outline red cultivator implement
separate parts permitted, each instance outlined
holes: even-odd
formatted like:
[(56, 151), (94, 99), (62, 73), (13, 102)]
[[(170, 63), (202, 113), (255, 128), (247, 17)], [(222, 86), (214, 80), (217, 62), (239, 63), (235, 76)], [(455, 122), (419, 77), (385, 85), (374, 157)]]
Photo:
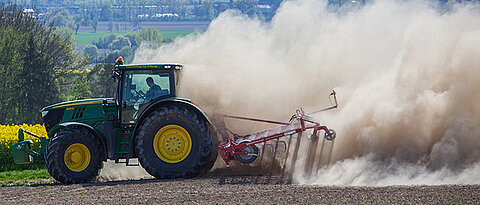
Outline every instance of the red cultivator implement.
[[(219, 151), (222, 158), (228, 166), (233, 159), (246, 164), (254, 162), (260, 155), (260, 165), (265, 153), (265, 148), (269, 145), (272, 147), (273, 160), (276, 156), (279, 144), (284, 144), (284, 148), (285, 156), (283, 160), (282, 173), (283, 178), (287, 164), (294, 135), (297, 134), (296, 140), (290, 165), (288, 173), (293, 174), (303, 133), (308, 130), (312, 131), (308, 138), (310, 141), (307, 146), (307, 155), (305, 161), (305, 173), (310, 174), (315, 163), (317, 167), (321, 166), (325, 147), (327, 143), (324, 141), (330, 141), (330, 147), (327, 158), (327, 163), (329, 163), (333, 147), (333, 142), (336, 136), (336, 132), (326, 126), (321, 124), (307, 114), (300, 107), (291, 118), (289, 123), (266, 120), (260, 119), (218, 114), (214, 117), (216, 126), (218, 131), (223, 138), (223, 140), (218, 146)], [(252, 121), (266, 123), (283, 125), (283, 126), (257, 133), (250, 134), (243, 136), (238, 135), (226, 128), (224, 121), (225, 118)], [(336, 108), (338, 107), (338, 104), (335, 91), (330, 94), (330, 100), (333, 106), (310, 113), (313, 114)], [(320, 152), (320, 156), (316, 159), (319, 136), (323, 129), (323, 138)], [(256, 145), (263, 143), (262, 151), (259, 155), (259, 149)], [(274, 146), (267, 143), (275, 139)], [(279, 140), (288, 136), (288, 141)], [(232, 139), (229, 134), (233, 135)], [(274, 161), (272, 160), (272, 167)]]

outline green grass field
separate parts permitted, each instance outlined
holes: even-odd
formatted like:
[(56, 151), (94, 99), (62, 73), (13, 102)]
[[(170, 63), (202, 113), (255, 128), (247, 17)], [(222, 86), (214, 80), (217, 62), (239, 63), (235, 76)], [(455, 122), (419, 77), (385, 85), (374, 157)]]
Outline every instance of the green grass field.
[(34, 170), (10, 171), (0, 172), (0, 186), (21, 185), (44, 184), (56, 183), (55, 182), (55, 181), (50, 175), (46, 169), (36, 169)]
[(92, 41), (96, 41), (101, 38), (105, 35), (110, 34), (123, 34), (128, 32), (122, 32), (124, 31), (116, 32), (102, 31), (100, 32), (93, 33), (91, 32), (77, 32), (79, 33), (75, 35), (75, 40), (78, 45), (87, 45), (92, 44)]
[[(192, 31), (174, 30), (169, 30), (165, 31), (160, 31), (165, 39), (169, 39), (173, 40), (177, 37), (180, 37), (185, 36), (189, 34), (197, 32), (198, 34), (198, 31)], [(202, 33), (201, 31), (200, 33)]]
[[(112, 32), (108, 31), (101, 31), (96, 33), (88, 32), (78, 32), (77, 36), (76, 34), (75, 36), (75, 40), (78, 46), (79, 45), (88, 45), (92, 43), (92, 41), (96, 41), (101, 38), (105, 35), (110, 34), (115, 34), (119, 35), (124, 34), (129, 32), (121, 31)], [(177, 37), (182, 36), (184, 36), (197, 31), (193, 31), (173, 30), (168, 30), (164, 31), (160, 31), (162, 34), (165, 40), (169, 40), (169, 39), (173, 40)]]

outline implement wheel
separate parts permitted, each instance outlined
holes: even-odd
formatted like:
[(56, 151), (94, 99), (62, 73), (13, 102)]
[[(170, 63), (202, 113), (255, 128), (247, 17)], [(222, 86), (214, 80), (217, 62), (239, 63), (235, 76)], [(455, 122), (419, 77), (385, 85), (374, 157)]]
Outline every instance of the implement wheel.
[(136, 148), (140, 163), (145, 170), (153, 176), (160, 179), (167, 178), (186, 178), (193, 177), (210, 170), (216, 157), (217, 152), (214, 148), (208, 127), (202, 118), (196, 115), (196, 113), (183, 107), (176, 106), (172, 106), (163, 107), (150, 113), (146, 119), (142, 121), (137, 138)]
[(102, 158), (101, 158), (103, 151), (99, 141), (92, 135), (86, 131), (79, 129), (67, 129), (58, 133), (50, 140), (46, 156), (46, 163), (48, 171), (53, 178), (62, 183), (83, 183), (91, 180), (98, 175), (98, 171), (102, 168)]
[(245, 147), (241, 150), (240, 149), (236, 150), (238, 152), (243, 151), (247, 153), (246, 155), (242, 154), (235, 154), (234, 157), (237, 160), (242, 163), (247, 164), (254, 162), (257, 159), (259, 151), (258, 147), (255, 145), (252, 145)]

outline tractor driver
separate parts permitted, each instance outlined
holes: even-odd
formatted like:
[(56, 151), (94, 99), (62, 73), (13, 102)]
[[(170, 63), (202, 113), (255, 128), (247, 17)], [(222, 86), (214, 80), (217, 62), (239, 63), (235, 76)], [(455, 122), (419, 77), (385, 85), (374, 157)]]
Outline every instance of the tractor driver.
[[(154, 83), (154, 81), (152, 77), (147, 77), (146, 80), (147, 85), (150, 87), (148, 91), (144, 94), (145, 98), (145, 102), (147, 102), (161, 95), (163, 90), (162, 90), (160, 86)], [(139, 92), (143, 94), (143, 91), (139, 90), (141, 91)]]

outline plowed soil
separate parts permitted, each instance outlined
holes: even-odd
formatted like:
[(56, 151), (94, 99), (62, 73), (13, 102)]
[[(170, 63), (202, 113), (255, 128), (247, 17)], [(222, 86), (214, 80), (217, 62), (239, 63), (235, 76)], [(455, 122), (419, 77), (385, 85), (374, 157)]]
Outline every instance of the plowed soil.
[(280, 183), (278, 179), (265, 177), (239, 176), (232, 177), (205, 177), (190, 179), (164, 180), (144, 180), (109, 182), (102, 182), (68, 185), (55, 184), (50, 185), (0, 187), (0, 204), (144, 204), (333, 204), (444, 204), (480, 204), (480, 185), (453, 185), (431, 186), (404, 186), (370, 187), (315, 186), (311, 186)]

